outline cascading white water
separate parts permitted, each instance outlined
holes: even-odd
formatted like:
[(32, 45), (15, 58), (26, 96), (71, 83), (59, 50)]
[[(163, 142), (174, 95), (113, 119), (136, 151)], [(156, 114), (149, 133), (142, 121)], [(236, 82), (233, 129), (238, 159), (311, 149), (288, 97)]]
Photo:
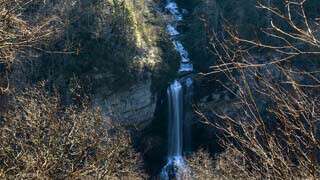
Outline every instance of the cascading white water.
[[(168, 138), (168, 161), (166, 165), (162, 170), (161, 177), (163, 179), (187, 179), (189, 172), (189, 170), (185, 162), (182, 154), (183, 148), (183, 136), (184, 110), (184, 101), (183, 103), (184, 95), (183, 93), (184, 85), (188, 96), (191, 89), (192, 83), (192, 79), (190, 78), (184, 79), (176, 80), (169, 86), (167, 90), (168, 102), (168, 113), (169, 127)], [(178, 8), (177, 4), (172, 0), (167, 0), (167, 4), (166, 9), (170, 12), (174, 19), (167, 27), (167, 31), (171, 38), (173, 44), (175, 48), (179, 54), (181, 59), (180, 64), (179, 72), (193, 72), (193, 66), (190, 62), (189, 55), (178, 38), (180, 34), (177, 29), (177, 23), (183, 19), (183, 17)]]
[(182, 44), (177, 38), (180, 34), (177, 29), (177, 26), (178, 22), (183, 20), (183, 17), (178, 8), (177, 4), (172, 0), (168, 0), (165, 8), (170, 12), (174, 19), (171, 23), (167, 25), (167, 31), (168, 33), (171, 37), (173, 44), (175, 48), (179, 54), (181, 59), (180, 65), (179, 72), (189, 72), (193, 71), (193, 66), (190, 62), (189, 55)]
[(172, 84), (171, 84), (169, 88), (167, 90), (168, 101), (169, 115), (168, 113), (169, 119), (169, 152), (168, 156), (170, 157), (181, 156), (182, 154), (182, 126), (183, 120), (182, 122), (183, 114), (182, 115), (183, 108), (183, 100), (182, 85), (177, 80)]
[[(189, 170), (186, 164), (182, 155), (183, 139), (183, 122), (184, 118), (183, 109), (183, 98), (184, 100), (183, 91), (183, 87), (181, 83), (176, 79), (167, 89), (168, 105), (168, 118), (169, 122), (168, 131), (168, 161), (166, 165), (163, 169), (161, 174), (161, 178), (166, 180), (173, 179), (186, 179), (189, 173)], [(189, 87), (188, 83), (191, 83), (187, 81), (185, 86)]]

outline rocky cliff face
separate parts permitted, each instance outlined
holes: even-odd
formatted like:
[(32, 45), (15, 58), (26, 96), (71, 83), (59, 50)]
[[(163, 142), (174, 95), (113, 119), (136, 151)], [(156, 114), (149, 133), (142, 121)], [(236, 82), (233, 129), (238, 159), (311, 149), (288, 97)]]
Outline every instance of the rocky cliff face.
[(154, 113), (156, 106), (156, 100), (157, 100), (156, 96), (152, 94), (150, 89), (151, 87), (151, 80), (145, 80), (147, 81), (137, 83), (129, 88), (125, 91), (121, 92), (117, 92), (105, 98), (99, 97), (95, 100), (97, 104), (102, 105), (102, 109), (105, 116), (108, 120), (115, 120), (121, 123), (132, 125), (133, 123), (137, 128), (142, 128), (148, 124), (153, 118)]
[[(132, 24), (132, 35), (134, 39), (135, 46), (139, 49), (139, 53), (131, 59), (128, 59), (129, 68), (133, 73), (135, 77), (135, 83), (125, 84), (117, 90), (110, 91), (109, 86), (103, 86), (96, 90), (96, 94), (95, 103), (101, 107), (105, 116), (108, 120), (112, 120), (129, 125), (133, 125), (140, 129), (148, 125), (152, 121), (156, 107), (157, 97), (157, 92), (152, 90), (153, 83), (158, 83), (153, 80), (153, 76), (158, 76), (159, 70), (164, 60), (162, 56), (162, 49), (159, 47), (158, 42), (160, 38), (160, 33), (163, 29), (161, 22), (159, 12), (155, 11), (156, 7), (158, 4), (151, 0), (144, 1), (124, 1), (124, 6), (128, 12), (130, 21)], [(117, 75), (121, 76), (123, 75), (119, 74)]]

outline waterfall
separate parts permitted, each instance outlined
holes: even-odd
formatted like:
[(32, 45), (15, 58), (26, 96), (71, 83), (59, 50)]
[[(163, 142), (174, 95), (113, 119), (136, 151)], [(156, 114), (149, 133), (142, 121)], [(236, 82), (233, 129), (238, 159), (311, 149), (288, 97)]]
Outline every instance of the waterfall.
[(182, 125), (183, 121), (182, 120), (183, 116), (182, 112), (183, 110), (182, 108), (183, 104), (182, 87), (181, 83), (176, 80), (173, 84), (171, 84), (167, 91), (168, 101), (168, 108), (169, 130), (169, 151), (168, 155), (169, 157), (180, 156), (182, 155)]
[[(185, 135), (184, 133), (190, 133), (189, 126), (185, 126), (186, 112), (185, 114), (186, 104), (187, 106), (191, 105), (192, 88), (193, 80), (189, 77), (183, 77), (175, 81), (167, 88), (168, 106), (168, 157), (167, 164), (163, 168), (161, 174), (161, 179), (187, 179), (190, 173), (188, 168), (183, 157), (183, 148), (184, 136), (188, 138), (190, 134)], [(180, 34), (177, 29), (177, 23), (183, 19), (183, 17), (178, 8), (177, 4), (172, 0), (168, 0), (166, 7), (167, 11), (172, 15), (173, 19), (171, 23), (167, 25), (167, 31), (171, 38), (173, 44), (176, 50), (180, 56), (180, 67), (178, 71), (181, 73), (189, 73), (193, 71), (193, 66), (190, 61), (189, 55), (188, 53), (182, 44), (178, 39)]]
[(186, 78), (182, 78), (174, 81), (167, 89), (168, 105), (168, 122), (169, 120), (168, 127), (168, 161), (165, 167), (162, 169), (161, 178), (166, 180), (173, 179), (187, 179), (190, 173), (189, 169), (184, 160), (183, 155), (183, 137), (185, 137), (184, 132), (189, 132), (188, 128), (184, 128), (184, 121), (186, 118), (185, 107), (183, 106), (191, 103), (183, 101), (190, 100), (190, 98), (192, 87), (192, 79), (190, 78), (184, 79)]
[(178, 22), (183, 20), (183, 17), (179, 10), (177, 5), (174, 1), (170, 0), (168, 0), (165, 8), (170, 12), (173, 17), (174, 20), (169, 24), (167, 26), (167, 31), (170, 36), (174, 46), (176, 50), (179, 54), (181, 59), (180, 64), (179, 72), (189, 72), (193, 71), (193, 66), (190, 62), (189, 55), (182, 44), (178, 39), (178, 37), (180, 34), (177, 29), (177, 26)]

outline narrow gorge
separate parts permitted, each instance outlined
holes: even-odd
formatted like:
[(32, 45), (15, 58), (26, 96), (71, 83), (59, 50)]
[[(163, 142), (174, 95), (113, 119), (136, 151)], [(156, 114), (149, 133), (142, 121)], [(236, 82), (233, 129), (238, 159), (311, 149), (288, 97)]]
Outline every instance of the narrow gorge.
[(184, 102), (187, 100), (191, 100), (183, 97), (189, 97), (193, 94), (192, 90), (193, 82), (191, 75), (189, 74), (193, 72), (193, 66), (190, 60), (188, 52), (187, 52), (179, 39), (180, 34), (177, 29), (178, 23), (183, 20), (183, 16), (180, 12), (180, 10), (177, 5), (173, 0), (168, 0), (165, 8), (171, 15), (173, 19), (167, 26), (167, 31), (169, 34), (176, 50), (180, 56), (180, 60), (179, 77), (171, 83), (167, 90), (168, 104), (168, 152), (167, 163), (162, 170), (161, 175), (161, 179), (167, 180), (172, 179), (186, 179), (188, 175), (189, 177), (190, 171), (187, 165), (183, 156), (183, 150), (184, 144), (183, 138), (188, 136), (186, 134), (187, 132), (184, 125), (186, 114), (186, 106), (192, 104), (189, 102)]
[(272, 179), (320, 179), (320, 0), (0, 0), (0, 179), (151, 179), (169, 180)]

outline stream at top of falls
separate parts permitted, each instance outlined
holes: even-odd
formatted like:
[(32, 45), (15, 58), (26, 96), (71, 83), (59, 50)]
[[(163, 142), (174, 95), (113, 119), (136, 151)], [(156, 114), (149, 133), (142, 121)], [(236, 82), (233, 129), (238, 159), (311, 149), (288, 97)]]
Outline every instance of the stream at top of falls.
[[(172, 179), (188, 179), (190, 176), (190, 171), (184, 159), (183, 154), (183, 144), (184, 140), (183, 137), (188, 137), (188, 135), (189, 131), (184, 129), (184, 124), (186, 117), (185, 109), (188, 109), (184, 106), (192, 104), (185, 101), (191, 101), (192, 90), (193, 82), (192, 78), (186, 76), (175, 80), (170, 85), (167, 90), (168, 104), (168, 155), (167, 164), (163, 168), (160, 175), (161, 179), (167, 180)], [(170, 36), (172, 42), (176, 50), (180, 56), (180, 66), (178, 71), (185, 74), (192, 73), (193, 69), (193, 65), (190, 61), (189, 54), (184, 47), (179, 38), (180, 33), (177, 29), (178, 23), (183, 20), (183, 16), (178, 7), (176, 3), (172, 0), (168, 0), (165, 8), (171, 15), (173, 19), (167, 26), (167, 32)]]

